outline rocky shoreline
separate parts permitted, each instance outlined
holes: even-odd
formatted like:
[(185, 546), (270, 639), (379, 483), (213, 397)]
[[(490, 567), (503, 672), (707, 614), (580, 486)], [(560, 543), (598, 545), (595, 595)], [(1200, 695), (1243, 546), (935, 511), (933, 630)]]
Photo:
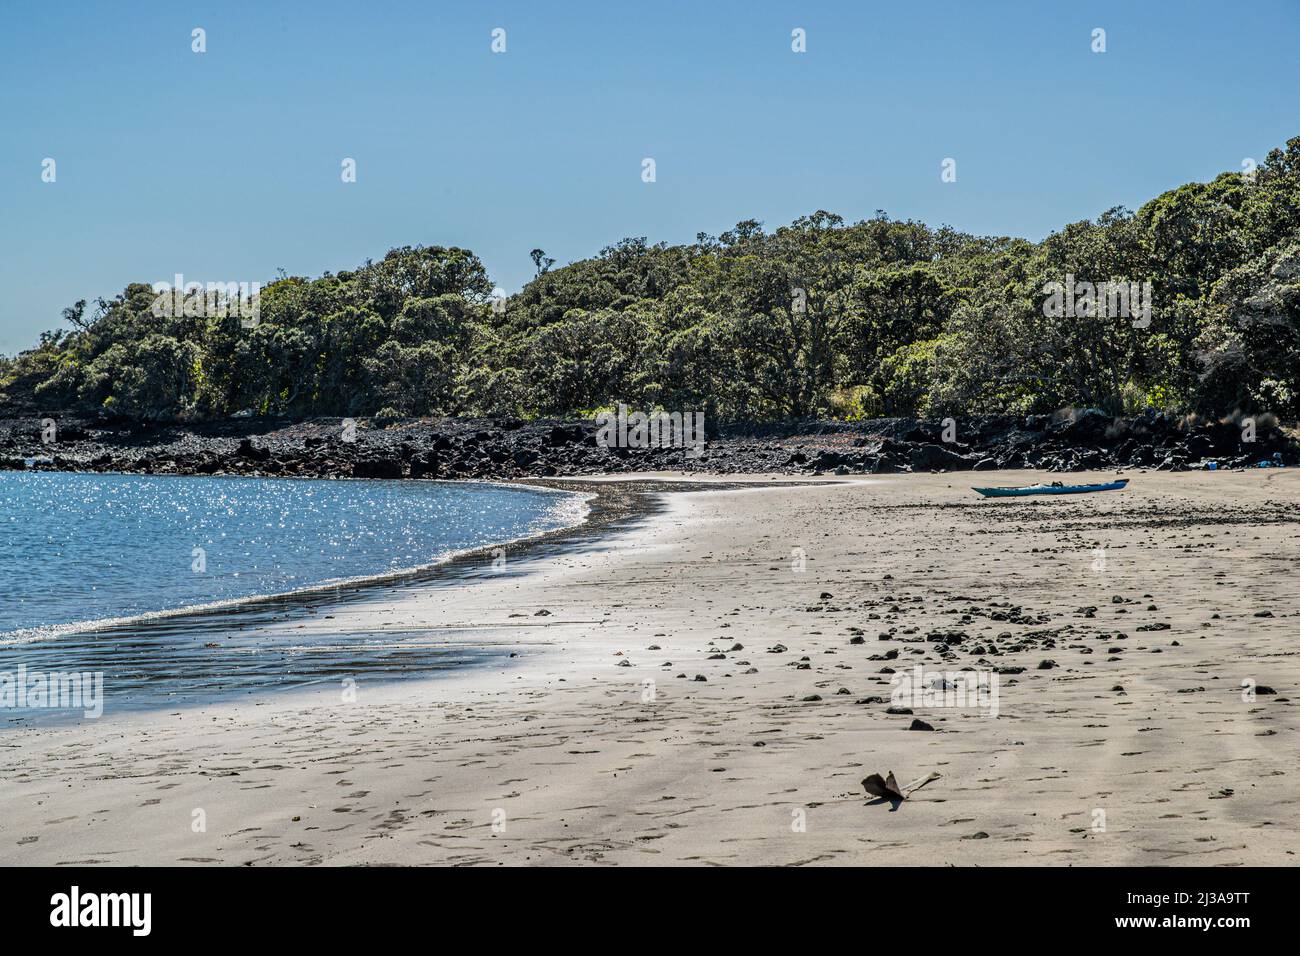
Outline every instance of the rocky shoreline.
[(1032, 468), (1055, 472), (1131, 468), (1166, 470), (1300, 465), (1300, 444), (1269, 420), (1201, 421), (1158, 414), (1119, 419), (1093, 409), (1030, 417), (989, 416), (940, 422), (908, 419), (710, 427), (704, 449), (601, 447), (594, 421), (491, 419), (394, 420), (321, 418), (306, 420), (247, 418), (189, 424), (145, 423), (104, 416), (46, 414), (0, 419), (0, 469), (139, 473), (356, 478), (506, 479), (659, 471), (720, 475), (771, 474), (868, 474)]

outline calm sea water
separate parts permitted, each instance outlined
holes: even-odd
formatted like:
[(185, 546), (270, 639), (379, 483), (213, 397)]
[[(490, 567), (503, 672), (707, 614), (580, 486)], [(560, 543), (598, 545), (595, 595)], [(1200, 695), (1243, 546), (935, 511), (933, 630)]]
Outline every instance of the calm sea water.
[(541, 533), (580, 521), (586, 509), (579, 496), (479, 483), (301, 480), (0, 472), (0, 646), (51, 641), (102, 622), (147, 618), (182, 609), (219, 605), (425, 567), (463, 550)]

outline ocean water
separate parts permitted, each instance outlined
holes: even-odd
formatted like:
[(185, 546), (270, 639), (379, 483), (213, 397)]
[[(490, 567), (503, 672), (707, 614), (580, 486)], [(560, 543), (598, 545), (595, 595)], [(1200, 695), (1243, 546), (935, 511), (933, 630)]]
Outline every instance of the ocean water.
[(348, 481), (0, 472), (0, 646), (58, 641), (61, 635), (165, 616), (189, 609), (229, 606), (258, 597), (289, 593), (429, 567), (460, 551), (538, 534), (579, 522), (585, 513), (582, 496), (484, 483)]

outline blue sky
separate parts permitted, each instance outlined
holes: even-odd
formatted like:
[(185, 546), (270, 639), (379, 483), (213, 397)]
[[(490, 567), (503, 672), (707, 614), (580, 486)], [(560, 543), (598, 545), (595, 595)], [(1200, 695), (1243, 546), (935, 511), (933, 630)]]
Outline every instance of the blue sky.
[[(0, 353), (29, 347), (72, 300), (113, 295), (131, 280), (265, 281), (280, 269), (309, 276), (349, 268), (400, 244), (461, 245), (479, 253), (496, 283), (513, 292), (533, 274), (528, 252), (538, 245), (563, 264), (627, 236), (682, 243), (753, 217), (775, 226), (822, 207), (854, 221), (877, 210), (980, 233), (1040, 238), (1062, 225), (1233, 168), (1300, 133), (1299, 0), (1091, 2), (921, 2), (710, 0), (690, 2), (273, 2), (45, 3), (5, 0), (0, 18)], [(340, 181), (343, 157), (357, 160), (357, 183)], [(491, 53), (491, 30), (506, 29), (507, 53)], [(194, 27), (207, 30), (207, 53), (190, 51)], [(807, 32), (807, 53), (791, 52), (791, 29)], [(957, 160), (957, 182), (941, 182), (940, 163)], [(640, 180), (644, 157), (657, 161), (657, 182)], [(1090, 51), (1095, 27), (1106, 29), (1106, 53)], [(57, 182), (40, 181), (45, 157), (57, 162)]]

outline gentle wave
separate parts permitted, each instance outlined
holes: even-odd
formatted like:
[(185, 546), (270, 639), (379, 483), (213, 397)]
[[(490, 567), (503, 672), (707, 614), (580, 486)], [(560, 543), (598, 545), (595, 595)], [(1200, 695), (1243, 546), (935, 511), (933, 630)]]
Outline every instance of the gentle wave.
[[(358, 588), (399, 581), (432, 570), (467, 554), (516, 544), (584, 523), (589, 513), (592, 495), (537, 486), (485, 481), (447, 483), (428, 481), (401, 485), (419, 484), (430, 493), (449, 486), (459, 492), (469, 488), (495, 489), (505, 495), (531, 494), (553, 496), (556, 500), (540, 512), (532, 515), (528, 526), (516, 529), (519, 533), (510, 536), (477, 540), (460, 547), (449, 547), (437, 552), (428, 560), (411, 565), (327, 578), (294, 588), (229, 596), (214, 600), (124, 614), (23, 627), (0, 633), (0, 647), (29, 644), (51, 640), (63, 635), (98, 631), (180, 617), (207, 614), (289, 598), (309, 596), (342, 588)], [(201, 477), (183, 478), (172, 476), (106, 476), (113, 478), (147, 480), (158, 478), (181, 482), (212, 481)], [(373, 485), (377, 482), (323, 481), (333, 493), (360, 484)], [(103, 475), (84, 476), (47, 474), (41, 477), (56, 480), (84, 478), (103, 479)], [(311, 479), (235, 479), (241, 481), (301, 482)], [(0, 512), (5, 501), (0, 497)]]

